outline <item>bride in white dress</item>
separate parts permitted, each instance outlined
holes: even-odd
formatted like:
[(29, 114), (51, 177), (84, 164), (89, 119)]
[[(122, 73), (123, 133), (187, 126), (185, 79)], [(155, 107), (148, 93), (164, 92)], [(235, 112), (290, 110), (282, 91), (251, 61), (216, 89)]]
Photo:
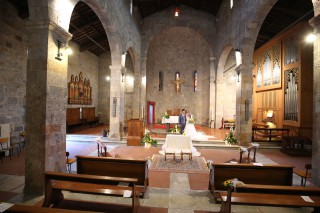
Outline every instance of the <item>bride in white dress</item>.
[(186, 126), (184, 132), (184, 134), (190, 136), (191, 138), (191, 140), (208, 140), (208, 137), (207, 137), (201, 133), (196, 131), (195, 125), (194, 124), (194, 120), (192, 114), (188, 113), (187, 116), (187, 121)]

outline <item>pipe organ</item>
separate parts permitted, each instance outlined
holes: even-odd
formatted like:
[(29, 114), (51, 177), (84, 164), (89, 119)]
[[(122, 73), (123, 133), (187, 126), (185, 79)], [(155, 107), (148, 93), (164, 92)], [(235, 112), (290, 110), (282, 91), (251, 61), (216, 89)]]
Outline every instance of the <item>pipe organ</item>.
[(312, 137), (312, 108), (313, 102), (312, 98), (313, 88), (313, 45), (305, 43), (303, 38), (311, 29), (307, 22), (300, 22), (286, 31), (280, 34), (258, 49), (254, 53), (253, 59), (254, 63), (253, 78), (253, 122), (258, 123), (262, 123), (271, 120), (267, 119), (267, 111), (273, 111), (273, 117), (271, 121), (278, 128), (288, 128), (293, 129), (302, 136)]

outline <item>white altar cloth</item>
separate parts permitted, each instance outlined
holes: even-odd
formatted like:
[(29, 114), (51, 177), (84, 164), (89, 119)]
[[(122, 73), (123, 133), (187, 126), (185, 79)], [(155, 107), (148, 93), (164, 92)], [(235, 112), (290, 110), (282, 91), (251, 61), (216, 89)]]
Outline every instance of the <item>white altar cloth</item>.
[(158, 152), (163, 155), (164, 155), (166, 150), (170, 149), (171, 152), (173, 149), (179, 152), (177, 154), (181, 152), (181, 150), (191, 150), (193, 156), (199, 156), (202, 154), (198, 152), (197, 152), (196, 148), (192, 146), (192, 141), (190, 137), (191, 136), (181, 135), (171, 134), (167, 134), (165, 143), (164, 144), (161, 151)]
[(174, 123), (178, 124), (179, 122), (179, 116), (171, 116), (167, 119), (163, 117), (162, 119), (162, 123)]

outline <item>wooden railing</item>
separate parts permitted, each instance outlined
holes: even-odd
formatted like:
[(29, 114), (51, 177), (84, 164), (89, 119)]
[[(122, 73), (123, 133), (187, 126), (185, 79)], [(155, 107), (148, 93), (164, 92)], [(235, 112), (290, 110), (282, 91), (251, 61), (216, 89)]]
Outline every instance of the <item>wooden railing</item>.
[(282, 142), (282, 137), (284, 136), (288, 136), (290, 130), (286, 128), (252, 128), (252, 142)]

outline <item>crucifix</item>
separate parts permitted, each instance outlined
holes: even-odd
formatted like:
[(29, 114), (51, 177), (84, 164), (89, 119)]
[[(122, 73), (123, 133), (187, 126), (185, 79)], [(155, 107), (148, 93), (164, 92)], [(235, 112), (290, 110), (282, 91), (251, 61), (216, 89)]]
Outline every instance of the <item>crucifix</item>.
[(176, 75), (176, 79), (173, 81), (171, 82), (175, 84), (176, 92), (178, 95), (181, 91), (181, 84), (185, 82), (185, 81), (180, 79), (180, 75), (178, 72)]

